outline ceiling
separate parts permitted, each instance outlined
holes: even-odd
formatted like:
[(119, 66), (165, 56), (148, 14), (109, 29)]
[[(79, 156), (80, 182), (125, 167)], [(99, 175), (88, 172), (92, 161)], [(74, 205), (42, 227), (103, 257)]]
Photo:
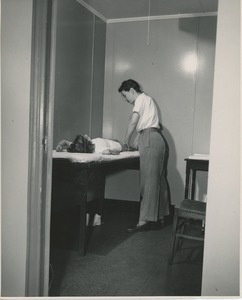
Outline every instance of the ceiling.
[(212, 13), (217, 11), (218, 4), (218, 0), (76, 0), (88, 7), (92, 10), (100, 15), (107, 20), (112, 19), (133, 18), (137, 18), (151, 16), (151, 17), (167, 15), (188, 14)]

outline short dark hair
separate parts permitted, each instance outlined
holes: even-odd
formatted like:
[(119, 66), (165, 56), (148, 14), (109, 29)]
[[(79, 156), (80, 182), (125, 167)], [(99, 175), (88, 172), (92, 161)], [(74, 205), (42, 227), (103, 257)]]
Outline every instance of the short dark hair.
[(122, 83), (118, 90), (120, 92), (125, 91), (129, 91), (131, 87), (132, 88), (137, 92), (140, 93), (142, 93), (140, 85), (134, 80), (133, 79), (129, 79), (127, 80), (122, 82)]

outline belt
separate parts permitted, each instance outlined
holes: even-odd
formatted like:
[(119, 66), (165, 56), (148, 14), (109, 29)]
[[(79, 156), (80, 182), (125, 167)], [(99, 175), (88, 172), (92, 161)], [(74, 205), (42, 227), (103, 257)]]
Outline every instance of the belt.
[(160, 134), (160, 129), (155, 127), (148, 127), (150, 128), (146, 128), (138, 132), (141, 134), (147, 132), (159, 132)]

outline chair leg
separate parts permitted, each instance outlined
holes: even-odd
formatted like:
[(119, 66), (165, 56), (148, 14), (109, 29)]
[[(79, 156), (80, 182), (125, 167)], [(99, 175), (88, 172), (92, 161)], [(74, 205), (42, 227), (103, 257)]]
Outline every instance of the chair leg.
[(169, 264), (172, 264), (175, 250), (176, 242), (176, 233), (178, 220), (178, 216), (176, 210), (175, 212), (173, 224), (172, 235), (172, 242), (170, 256), (169, 260)]
[[(181, 224), (181, 228), (180, 233), (181, 233), (183, 234), (185, 230), (186, 220), (187, 219), (182, 219)], [(183, 241), (182, 237), (178, 237), (177, 248), (177, 250), (181, 250), (182, 246), (182, 241)]]
[(201, 228), (202, 226), (201, 230), (201, 234), (204, 235), (205, 229), (205, 220), (202, 220), (202, 224)]

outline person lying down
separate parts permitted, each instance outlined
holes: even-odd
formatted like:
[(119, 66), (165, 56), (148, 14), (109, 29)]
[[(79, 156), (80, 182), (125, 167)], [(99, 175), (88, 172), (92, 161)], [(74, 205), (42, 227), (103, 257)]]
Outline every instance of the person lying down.
[(73, 142), (72, 142), (65, 140), (60, 141), (56, 147), (56, 151), (59, 152), (65, 151), (75, 153), (92, 153), (107, 154), (118, 155), (120, 152), (125, 151), (133, 151), (137, 150), (137, 149), (129, 147), (125, 144), (121, 144), (119, 141), (115, 140), (101, 138), (97, 138), (91, 139), (89, 136), (85, 135), (77, 135), (74, 140)]

